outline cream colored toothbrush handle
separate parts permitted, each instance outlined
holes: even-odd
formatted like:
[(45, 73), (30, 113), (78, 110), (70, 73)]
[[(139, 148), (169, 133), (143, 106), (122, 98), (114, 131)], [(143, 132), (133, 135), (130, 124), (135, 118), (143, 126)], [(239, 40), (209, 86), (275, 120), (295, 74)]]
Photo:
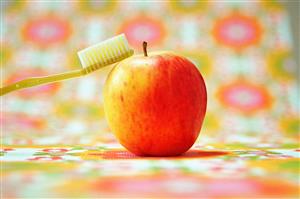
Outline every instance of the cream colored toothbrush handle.
[(44, 84), (51, 83), (67, 79), (76, 77), (81, 76), (86, 74), (84, 70), (77, 70), (73, 71), (64, 73), (47, 76), (41, 77), (34, 77), (26, 79), (20, 81), (4, 87), (0, 88), (0, 96), (4, 95), (13, 91), (19, 90), (25, 88), (27, 88)]

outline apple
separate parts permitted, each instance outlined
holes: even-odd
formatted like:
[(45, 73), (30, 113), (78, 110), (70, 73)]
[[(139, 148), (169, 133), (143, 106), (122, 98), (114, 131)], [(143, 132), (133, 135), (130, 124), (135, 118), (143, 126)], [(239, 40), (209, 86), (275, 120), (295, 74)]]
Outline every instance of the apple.
[(174, 156), (179, 155), (187, 151), (195, 142), (200, 132), (203, 120), (205, 116), (207, 104), (207, 94), (204, 79), (194, 64), (186, 58), (171, 52), (156, 52), (148, 54), (146, 49), (147, 43), (143, 42), (144, 54), (131, 57), (124, 60), (115, 66), (108, 76), (104, 86), (104, 109), (107, 121), (112, 131), (123, 146), (131, 152), (140, 156)]

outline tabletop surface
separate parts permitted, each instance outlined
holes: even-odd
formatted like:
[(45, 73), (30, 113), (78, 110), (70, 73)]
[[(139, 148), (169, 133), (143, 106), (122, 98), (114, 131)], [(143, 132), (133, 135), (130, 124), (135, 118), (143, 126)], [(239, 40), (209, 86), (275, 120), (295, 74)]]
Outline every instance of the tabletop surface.
[(243, 146), (239, 144), (225, 145), (208, 145), (202, 146), (196, 143), (193, 148), (183, 155), (175, 157), (139, 157), (128, 152), (114, 141), (93, 146), (36, 146), (32, 145), (20, 146), (5, 146), (1, 151), (2, 170), (3, 194), (6, 198), (16, 198), (21, 197), (36, 198), (61, 197), (65, 198), (122, 197), (136, 197), (140, 198), (153, 197), (172, 198), (176, 197), (207, 198), (225, 198), (229, 197), (238, 198), (297, 198), (299, 194), (299, 150), (293, 146), (267, 146), (261, 145)]

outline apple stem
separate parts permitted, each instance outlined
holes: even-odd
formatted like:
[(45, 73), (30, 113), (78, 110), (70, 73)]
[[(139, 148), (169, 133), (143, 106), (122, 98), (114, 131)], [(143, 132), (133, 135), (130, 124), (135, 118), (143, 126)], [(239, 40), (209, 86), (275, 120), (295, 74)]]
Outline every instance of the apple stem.
[(147, 57), (148, 56), (147, 51), (147, 42), (143, 41), (143, 48), (144, 56)]

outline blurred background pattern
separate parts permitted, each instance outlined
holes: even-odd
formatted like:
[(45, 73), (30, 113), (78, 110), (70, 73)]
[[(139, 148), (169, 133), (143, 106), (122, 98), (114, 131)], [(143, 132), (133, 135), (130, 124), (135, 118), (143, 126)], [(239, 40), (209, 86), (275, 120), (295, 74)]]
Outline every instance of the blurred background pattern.
[[(79, 50), (123, 32), (137, 53), (142, 52), (142, 41), (148, 41), (148, 51), (171, 50), (186, 56), (195, 63), (204, 77), (208, 91), (208, 109), (204, 124), (196, 146), (200, 149), (237, 147), (244, 148), (295, 148), (299, 147), (299, 67), (294, 56), (299, 55), (292, 44), (298, 44), (298, 38), (293, 37), (290, 16), (284, 5), (294, 10), (299, 4), (292, 1), (282, 3), (275, 1), (146, 1), (5, 1), (0, 2), (2, 7), (1, 70), (1, 84), (5, 85), (26, 77), (52, 74), (81, 68), (77, 54)], [(183, 173), (192, 171), (193, 175), (183, 175), (175, 168), (186, 168), (180, 163), (161, 164), (154, 161), (133, 163), (92, 162), (98, 158), (89, 154), (84, 150), (101, 151), (103, 143), (112, 144), (117, 143), (104, 118), (102, 89), (107, 75), (113, 66), (109, 66), (85, 77), (23, 90), (2, 97), (1, 119), (2, 129), (2, 143), (9, 148), (1, 150), (2, 155), (14, 150), (17, 155), (4, 157), (8, 162), (23, 159), (27, 161), (43, 160), (68, 162), (78, 160), (72, 154), (80, 154), (81, 159), (91, 161), (73, 165), (39, 165), (38, 170), (43, 172), (32, 173), (35, 167), (30, 163), (8, 164), (6, 179), (7, 197), (23, 196), (27, 197), (40, 196), (97, 196), (97, 192), (109, 194), (117, 190), (125, 194), (127, 190), (139, 193), (149, 193), (147, 188), (155, 187), (158, 193), (171, 191), (176, 196), (190, 193), (193, 197), (201, 191), (209, 196), (236, 196), (240, 194), (255, 196), (277, 192), (286, 196), (297, 192), (293, 187), (299, 183), (297, 152), (275, 151), (237, 152), (237, 156), (202, 162), (186, 163), (187, 169)], [(256, 162), (244, 163), (248, 158), (252, 160), (271, 159), (271, 162)], [(17, 191), (13, 187), (27, 184), (27, 188)], [(234, 176), (238, 178), (230, 184), (225, 178)], [(173, 173), (176, 177), (167, 178), (162, 172)], [(138, 174), (139, 178), (120, 178), (123, 176)], [(45, 192), (47, 184), (54, 187), (51, 192)], [(59, 181), (63, 183), (58, 190), (55, 184)], [(108, 178), (109, 175), (120, 175), (119, 178)], [(145, 173), (155, 176), (144, 179)], [(114, 157), (124, 153), (109, 153)], [(269, 179), (276, 176), (280, 179), (276, 181)], [(51, 149), (60, 146), (72, 148)], [(97, 175), (105, 178), (95, 181)], [(168, 187), (161, 186), (158, 182), (164, 183)], [(283, 158), (293, 158), (283, 162)], [(286, 179), (290, 184), (282, 184)], [(281, 169), (289, 173), (280, 173)], [(16, 149), (23, 146), (27, 149)], [(80, 146), (91, 147), (84, 149)]]
[[(2, 17), (2, 48), (1, 52), (2, 66), (2, 84), (7, 84), (26, 77), (51, 74), (80, 68), (77, 51), (120, 33), (124, 32), (137, 53), (141, 52), (142, 41), (149, 41), (149, 51), (162, 50), (171, 50), (183, 54), (195, 63), (205, 78), (209, 95), (208, 110), (200, 137), (202, 143), (218, 142), (227, 143), (237, 142), (246, 143), (292, 143), (299, 140), (299, 87), (297, 87), (297, 67), (293, 54), (293, 41), (288, 14), (282, 5), (275, 1), (257, 1), (253, 2), (243, 1), (162, 1), (155, 2), (147, 1), (52, 1), (4, 1)], [(59, 143), (78, 144), (96, 143), (101, 139), (114, 139), (111, 135), (103, 114), (102, 100), (102, 88), (111, 66), (85, 77), (24, 90), (3, 97), (2, 119), (5, 135), (3, 140), (5, 144), (55, 144)]]

